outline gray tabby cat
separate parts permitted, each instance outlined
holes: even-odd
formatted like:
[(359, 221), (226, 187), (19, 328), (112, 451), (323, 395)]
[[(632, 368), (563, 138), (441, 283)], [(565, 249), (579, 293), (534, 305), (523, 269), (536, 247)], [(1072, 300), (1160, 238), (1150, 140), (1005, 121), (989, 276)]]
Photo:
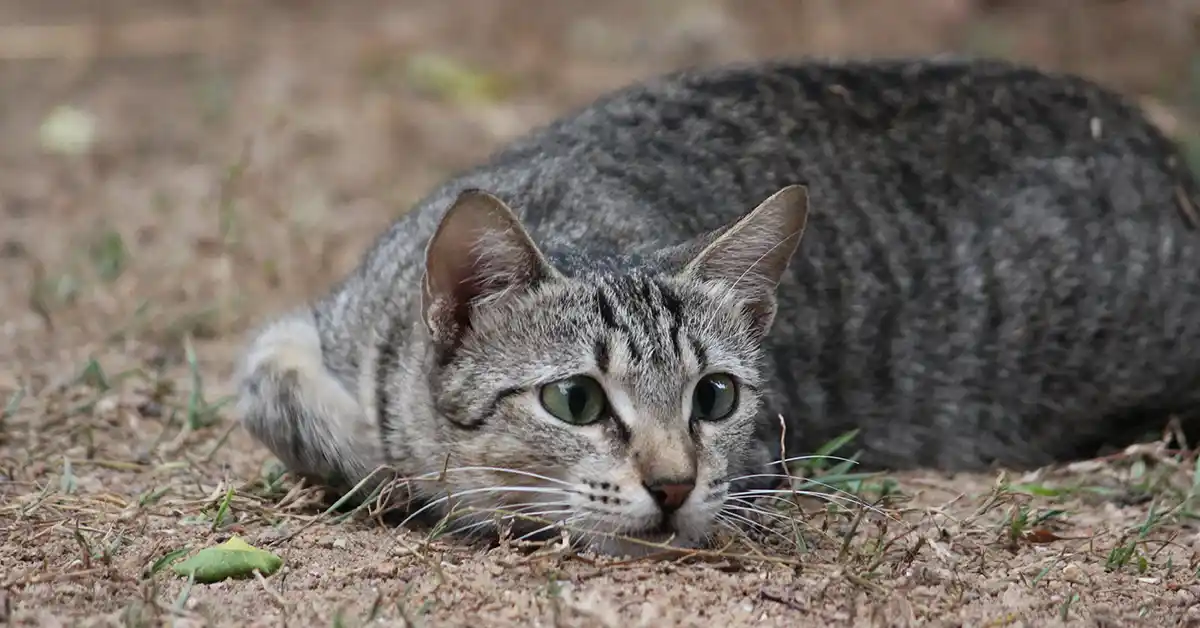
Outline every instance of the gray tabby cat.
[(786, 454), (798, 456), (855, 427), (866, 467), (978, 470), (994, 465), (1022, 468), (1088, 455), (1106, 443), (1132, 439), (1200, 403), (1200, 242), (1192, 226), (1198, 189), (1170, 143), (1119, 96), (1081, 79), (985, 60), (913, 60), (776, 62), (679, 73), (618, 91), (513, 143), (484, 164), (444, 184), (384, 233), (359, 267), (323, 298), (258, 330), (241, 362), (239, 411), (248, 430), (296, 472), (346, 490), (386, 463), (405, 477), (424, 477), (411, 488), (434, 507), (507, 508), (584, 528), (597, 550), (619, 552), (636, 549), (606, 533), (692, 546), (711, 537), (722, 512), (778, 485), (781, 419), (786, 420)]

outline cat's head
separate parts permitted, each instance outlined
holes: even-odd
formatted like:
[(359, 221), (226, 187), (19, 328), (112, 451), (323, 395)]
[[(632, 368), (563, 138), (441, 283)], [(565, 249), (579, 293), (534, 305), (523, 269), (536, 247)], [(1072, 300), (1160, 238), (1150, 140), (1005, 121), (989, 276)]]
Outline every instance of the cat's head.
[[(504, 203), (482, 190), (463, 191), (447, 212), (427, 248), (421, 311), (432, 349), (427, 381), (441, 447), (448, 457), (444, 482), (459, 504), (560, 523), (601, 551), (637, 553), (638, 545), (610, 535), (626, 536), (681, 546), (700, 544), (717, 531), (723, 508), (738, 505), (736, 491), (779, 483), (771, 478), (779, 441), (767, 436), (777, 419), (763, 413), (762, 341), (769, 332), (776, 310), (775, 288), (797, 248), (807, 219), (807, 190), (794, 185), (781, 190), (724, 228), (656, 254), (656, 262), (625, 270), (567, 275), (555, 268)], [(507, 519), (526, 533), (544, 526), (520, 516)]]

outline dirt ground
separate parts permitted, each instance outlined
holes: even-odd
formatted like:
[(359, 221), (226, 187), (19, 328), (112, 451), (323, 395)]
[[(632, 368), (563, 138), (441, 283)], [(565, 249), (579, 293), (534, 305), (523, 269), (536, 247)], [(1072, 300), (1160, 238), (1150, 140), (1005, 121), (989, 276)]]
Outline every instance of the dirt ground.
[[(281, 475), (268, 454), (237, 427), (226, 406), (232, 358), (249, 325), (323, 290), (351, 267), (377, 232), (438, 182), (526, 129), (623, 83), (683, 65), (782, 55), (908, 54), (956, 51), (1001, 55), (1086, 74), (1138, 97), (1155, 119), (1200, 157), (1200, 3), (1189, 0), (1039, 2), (1014, 0), (796, 1), (371, 1), (0, 0), (0, 539), (0, 620), (14, 626), (201, 625), (627, 626), (942, 625), (951, 626), (1200, 625), (1200, 548), (1195, 451), (1168, 439), (1095, 460), (1034, 472), (952, 476), (923, 472), (854, 481), (826, 468), (824, 478), (878, 505), (878, 512), (805, 501), (802, 515), (719, 550), (651, 560), (621, 561), (574, 554), (559, 546), (478, 548), (380, 524), (368, 511), (326, 515), (319, 491)], [(268, 577), (189, 586), (159, 559), (220, 543), (235, 534), (284, 558), (284, 567)]]

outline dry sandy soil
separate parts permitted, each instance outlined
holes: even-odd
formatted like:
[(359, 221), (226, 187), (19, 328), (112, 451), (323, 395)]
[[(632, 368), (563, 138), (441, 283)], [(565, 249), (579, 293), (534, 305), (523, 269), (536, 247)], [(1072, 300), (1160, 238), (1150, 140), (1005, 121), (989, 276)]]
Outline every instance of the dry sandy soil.
[[(1185, 0), (1062, 3), (949, 0), (898, 2), (544, 1), (254, 2), (0, 1), (0, 389), (0, 619), (12, 625), (561, 625), (565, 626), (688, 625), (1200, 625), (1195, 451), (1170, 440), (1039, 473), (952, 476), (924, 473), (851, 481), (838, 469), (812, 470), (880, 507), (835, 509), (810, 499), (796, 520), (717, 551), (641, 561), (600, 560), (555, 546), (474, 548), (376, 522), (369, 509), (347, 515), (326, 514), (320, 492), (279, 474), (266, 451), (247, 438), (225, 407), (232, 356), (248, 326), (323, 289), (352, 265), (376, 232), (437, 182), (516, 134), (612, 87), (677, 66), (783, 54), (897, 54), (954, 50), (1002, 55), (1081, 72), (1136, 95), (1168, 130), (1194, 146), (1200, 87), (1196, 3)], [(285, 567), (267, 578), (192, 585), (155, 564), (175, 550), (194, 551), (235, 535), (280, 554)], [(57, 112), (81, 111), (95, 132), (82, 153), (62, 152), (65, 136), (82, 122)]]

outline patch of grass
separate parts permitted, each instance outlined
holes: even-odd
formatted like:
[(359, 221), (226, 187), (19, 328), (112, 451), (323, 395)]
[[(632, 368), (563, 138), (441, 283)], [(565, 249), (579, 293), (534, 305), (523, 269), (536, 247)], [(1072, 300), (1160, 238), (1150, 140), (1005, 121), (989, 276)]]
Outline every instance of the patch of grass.
[(1007, 486), (1007, 490), (1038, 497), (1057, 498), (1069, 497), (1075, 494), (1079, 490), (1078, 487), (1053, 487), (1042, 484), (1027, 484), (1011, 484)]
[(1111, 572), (1119, 571), (1131, 564), (1135, 564), (1138, 574), (1145, 574), (1151, 565), (1149, 559), (1141, 548), (1151, 532), (1166, 520), (1165, 513), (1157, 512), (1156, 504), (1151, 503), (1144, 521), (1110, 550), (1105, 562), (1105, 570)]
[(112, 386), (101, 364), (94, 358), (90, 358), (81, 370), (77, 380), (82, 385), (104, 392), (111, 390)]
[(216, 422), (220, 409), (234, 400), (232, 396), (224, 397), (213, 403), (209, 403), (205, 398), (202, 372), (190, 337), (185, 337), (184, 341), (185, 353), (185, 359), (188, 367), (191, 383), (191, 389), (188, 397), (185, 415), (186, 427), (192, 431), (206, 428)]
[(234, 495), (234, 487), (230, 486), (227, 490), (225, 495), (218, 507), (218, 509), (213, 519), (211, 530), (215, 532), (226, 524), (226, 519), (229, 515), (230, 503)]
[(463, 62), (441, 54), (421, 53), (408, 57), (405, 64), (404, 78), (409, 87), (442, 100), (459, 104), (474, 104), (495, 102), (506, 97), (512, 89), (512, 81), (497, 74), (475, 68)]
[(246, 141), (237, 160), (227, 168), (219, 189), (219, 196), (217, 205), (219, 238), (223, 251), (237, 244), (237, 217), (235, 200), (239, 185), (244, 178), (250, 166), (251, 148), (251, 143)]
[(196, 580), (194, 573), (189, 575), (187, 580), (176, 599), (172, 610), (178, 614), (182, 614)]
[(3, 409), (0, 409), (0, 438), (2, 438), (5, 432), (5, 426), (8, 420), (15, 415), (26, 395), (26, 388), (20, 387), (10, 396)]
[(288, 476), (287, 469), (282, 463), (275, 459), (270, 459), (264, 463), (257, 483), (258, 487), (257, 494), (265, 499), (271, 499), (278, 500), (288, 493), (284, 483)]
[(899, 495), (899, 482), (881, 473), (851, 471), (857, 465), (861, 450), (847, 456), (842, 453), (859, 434), (859, 429), (854, 429), (835, 437), (818, 448), (809, 456), (788, 464), (795, 471), (789, 471), (801, 481), (795, 485), (796, 490), (832, 493), (843, 493), (858, 497), (872, 495), (878, 500), (886, 500)]
[(1025, 505), (1016, 505), (1011, 509), (1006, 522), (1006, 526), (1009, 540), (1014, 542), (1021, 538), (1026, 532), (1029, 526), (1029, 508)]
[(1072, 592), (1064, 601), (1059, 610), (1059, 619), (1065, 623), (1069, 618), (1069, 613), (1072, 605), (1079, 601), (1080, 597), (1078, 593)]
[(102, 281), (110, 282), (119, 278), (127, 266), (129, 253), (121, 234), (115, 230), (106, 228), (88, 245), (88, 257), (97, 275)]
[(170, 486), (165, 486), (148, 490), (138, 495), (137, 504), (140, 508), (155, 504), (171, 490)]
[(66, 495), (73, 494), (77, 488), (77, 481), (74, 474), (72, 464), (69, 458), (63, 457), (62, 470), (60, 476), (60, 492)]
[(60, 306), (68, 306), (74, 304), (81, 293), (81, 281), (73, 273), (63, 273), (50, 276), (46, 276), (43, 271), (38, 271), (33, 282), (29, 299), (31, 308), (38, 312), (44, 318), (48, 317), (49, 313)]
[(382, 592), (377, 592), (367, 616), (366, 621), (367, 624), (374, 622), (378, 617), (383, 608), (384, 596)]

